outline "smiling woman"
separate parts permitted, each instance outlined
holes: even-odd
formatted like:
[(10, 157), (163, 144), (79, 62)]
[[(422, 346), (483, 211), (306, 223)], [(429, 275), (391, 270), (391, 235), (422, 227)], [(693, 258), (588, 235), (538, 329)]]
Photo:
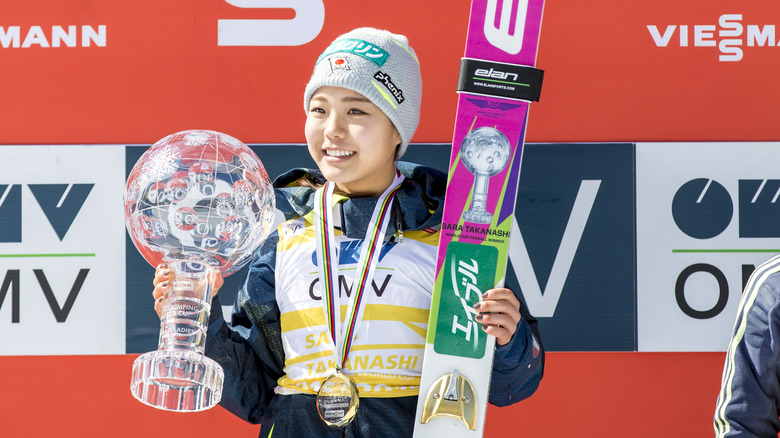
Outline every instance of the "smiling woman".
[(305, 131), (309, 152), (326, 179), (335, 183), (338, 189), (352, 196), (378, 196), (390, 185), (395, 175), (395, 155), (401, 144), (400, 135), (388, 117), (371, 101), (354, 91), (344, 88), (326, 86), (318, 89), (311, 100), (305, 127)]
[[(368, 436), (407, 437), (413, 434), (442, 216), (447, 175), (422, 165), (399, 162), (416, 130), (419, 119), (422, 85), (418, 58), (404, 36), (372, 28), (359, 28), (337, 38), (320, 56), (304, 93), (305, 133), (309, 152), (318, 169), (294, 169), (275, 179), (277, 207), (287, 218), (255, 254), (244, 286), (237, 293), (230, 325), (224, 319), (219, 295), (213, 299), (205, 353), (219, 363), (226, 373), (221, 405), (249, 422), (262, 422), (260, 436), (289, 437)], [(504, 406), (529, 396), (537, 386), (542, 374), (542, 355), (531, 347), (534, 322), (510, 289), (499, 288), (486, 291), (478, 307), (470, 309), (480, 321), (471, 327), (495, 336), (499, 347), (489, 402)], [(171, 270), (159, 265), (155, 276), (153, 296), (158, 314), (172, 283)]]

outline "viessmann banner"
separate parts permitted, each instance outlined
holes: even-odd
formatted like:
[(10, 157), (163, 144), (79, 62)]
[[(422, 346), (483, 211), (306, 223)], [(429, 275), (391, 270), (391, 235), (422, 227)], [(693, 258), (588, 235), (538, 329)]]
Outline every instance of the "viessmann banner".
[[(335, 36), (360, 25), (386, 28), (408, 35), (421, 60), (425, 86), (422, 119), (416, 142), (449, 142), (456, 101), (454, 93), (467, 20), (469, 1), (433, 0), (423, 2), (404, 0), (381, 4), (343, 0), (93, 0), (83, 1), (5, 0), (0, 8), (0, 81), (5, 109), (0, 120), (0, 141), (5, 144), (149, 144), (171, 132), (196, 127), (218, 129), (250, 143), (302, 142), (303, 115), (301, 94), (317, 55)], [(638, 1), (597, 0), (589, 2), (558, 1), (546, 4), (537, 65), (546, 71), (541, 101), (533, 105), (527, 140), (534, 142), (633, 141), (749, 141), (778, 139), (773, 102), (780, 100), (774, 72), (779, 71), (780, 3), (769, 0), (736, 3), (732, 1)]]

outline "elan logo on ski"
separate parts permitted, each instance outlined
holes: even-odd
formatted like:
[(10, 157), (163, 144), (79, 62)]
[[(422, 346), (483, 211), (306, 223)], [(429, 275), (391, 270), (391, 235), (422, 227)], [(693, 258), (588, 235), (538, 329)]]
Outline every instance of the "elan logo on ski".
[(457, 91), (463, 92), (530, 101), (538, 101), (540, 97), (543, 75), (543, 71), (535, 68), (515, 65), (483, 61), (467, 58), (461, 60), (460, 76)]

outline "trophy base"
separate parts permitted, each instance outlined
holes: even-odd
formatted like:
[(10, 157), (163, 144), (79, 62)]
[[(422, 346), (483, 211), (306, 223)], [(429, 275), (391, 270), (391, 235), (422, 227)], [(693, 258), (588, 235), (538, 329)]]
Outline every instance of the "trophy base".
[(462, 214), (462, 219), (468, 222), (482, 224), (488, 224), (492, 222), (493, 216), (492, 214), (483, 209), (472, 209)]
[(211, 408), (221, 400), (224, 375), (222, 367), (213, 360), (197, 352), (182, 350), (157, 350), (139, 356), (133, 364), (131, 391), (135, 398), (145, 404), (159, 409), (180, 412), (196, 412)]

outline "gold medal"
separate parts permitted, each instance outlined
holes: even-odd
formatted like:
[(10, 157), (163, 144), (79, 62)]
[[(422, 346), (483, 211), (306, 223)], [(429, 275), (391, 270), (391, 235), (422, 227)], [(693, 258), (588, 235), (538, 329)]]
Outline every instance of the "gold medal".
[(349, 376), (340, 372), (338, 372), (326, 379), (322, 384), (316, 396), (317, 408), (319, 414), (321, 418), (329, 427), (336, 428), (344, 427), (354, 419), (359, 405), (359, 396), (357, 386), (354, 380)]
[(393, 197), (405, 178), (398, 170), (392, 183), (377, 201), (366, 234), (358, 261), (358, 269), (355, 276), (355, 283), (345, 317), (341, 317), (341, 308), (338, 291), (339, 267), (332, 216), (332, 198), (335, 185), (329, 181), (315, 192), (315, 234), (320, 271), (319, 276), (322, 293), (323, 308), (329, 339), (334, 349), (336, 373), (327, 378), (322, 384), (316, 396), (318, 414), (329, 427), (336, 428), (344, 427), (354, 419), (359, 405), (359, 397), (356, 383), (351, 377), (341, 372), (342, 366), (346, 361), (364, 310), (363, 300), (367, 287), (370, 288), (389, 221)]

